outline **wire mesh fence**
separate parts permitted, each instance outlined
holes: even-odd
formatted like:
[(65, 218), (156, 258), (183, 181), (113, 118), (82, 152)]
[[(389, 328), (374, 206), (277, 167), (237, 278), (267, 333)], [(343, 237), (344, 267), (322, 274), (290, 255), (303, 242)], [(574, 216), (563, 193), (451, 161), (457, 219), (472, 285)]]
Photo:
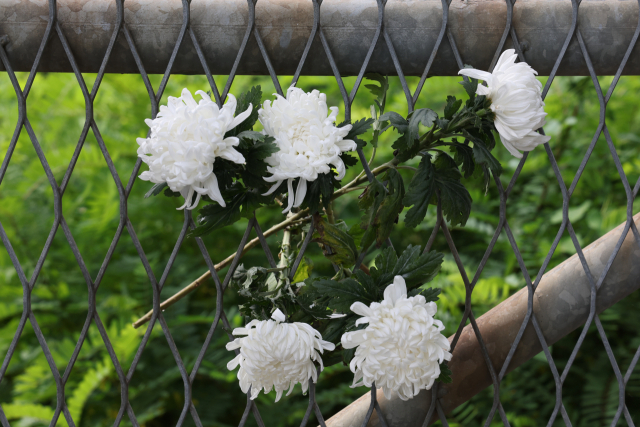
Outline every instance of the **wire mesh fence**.
[[(124, 186), (120, 179), (94, 116), (94, 102), (118, 40), (125, 40), (147, 90), (153, 118), (158, 112), (160, 102), (176, 64), (176, 60), (187, 39), (192, 43), (216, 102), (221, 106), (229, 92), (249, 42), (255, 41), (277, 92), (282, 95), (283, 91), (256, 23), (256, 0), (248, 0), (248, 17), (246, 30), (224, 88), (218, 88), (210, 70), (206, 54), (190, 24), (190, 0), (182, 0), (183, 21), (163, 77), (157, 89), (153, 88), (135, 40), (127, 26), (123, 0), (114, 0), (117, 11), (110, 40), (93, 86), (88, 87), (57, 17), (58, 7), (56, 0), (49, 0), (48, 24), (26, 83), (21, 88), (5, 48), (9, 38), (0, 37), (0, 59), (14, 87), (19, 113), (14, 133), (0, 169), (0, 184), (4, 177), (21, 133), (26, 132), (39, 158), (54, 195), (54, 221), (31, 277), (27, 276), (1, 222), (0, 235), (23, 287), (23, 309), (16, 332), (0, 367), (0, 382), (4, 377), (26, 325), (31, 324), (55, 380), (57, 403), (51, 425), (55, 425), (62, 416), (69, 426), (79, 425), (69, 411), (65, 386), (92, 324), (98, 329), (120, 382), (121, 406), (112, 425), (119, 425), (125, 417), (135, 426), (140, 425), (129, 401), (130, 383), (156, 323), (160, 325), (180, 373), (184, 386), (184, 406), (176, 425), (181, 426), (190, 417), (197, 426), (203, 426), (192, 398), (193, 384), (215, 332), (223, 326), (228, 330), (231, 326), (223, 307), (223, 296), (248, 244), (261, 246), (271, 267), (277, 266), (257, 219), (250, 219), (223, 281), (215, 274), (219, 268), (201, 238), (194, 238), (208, 267), (216, 289), (216, 313), (200, 352), (191, 369), (183, 362), (161, 309), (161, 293), (188, 231), (195, 227), (191, 212), (185, 210), (183, 227), (160, 278), (154, 274), (145, 251), (128, 216), (127, 202), (141, 165), (139, 159)], [(478, 340), (486, 365), (478, 368), (489, 370), (494, 394), (493, 405), (484, 425), (488, 426), (497, 419), (506, 426), (510, 425), (501, 401), (500, 387), (527, 326), (533, 326), (555, 381), (555, 405), (549, 420), (541, 420), (539, 424), (554, 425), (558, 419), (569, 427), (572, 423), (563, 404), (563, 384), (591, 326), (595, 325), (618, 382), (618, 407), (610, 425), (616, 425), (623, 417), (629, 427), (634, 425), (625, 401), (625, 387), (640, 357), (640, 347), (625, 371), (619, 367), (596, 309), (597, 293), (628, 234), (632, 233), (640, 249), (640, 234), (633, 219), (633, 202), (640, 188), (640, 180), (630, 186), (605, 120), (607, 105), (628, 62), (640, 33), (639, 22), (607, 93), (603, 93), (578, 22), (580, 1), (572, 0), (571, 25), (543, 91), (543, 98), (547, 95), (570, 44), (577, 43), (590, 75), (600, 107), (599, 124), (570, 185), (566, 185), (551, 148), (544, 146), (563, 198), (563, 217), (557, 235), (535, 277), (531, 276), (509, 225), (508, 200), (528, 157), (525, 152), (506, 188), (497, 176), (493, 179), (500, 195), (499, 223), (473, 276), (468, 276), (456, 244), (439, 206), (437, 220), (426, 245), (426, 251), (442, 233), (464, 282), (466, 293), (465, 308), (451, 346), (453, 353), (465, 326), (470, 324)], [(59, 39), (85, 100), (86, 116), (79, 141), (61, 182), (57, 182), (29, 118), (26, 103), (41, 61), (54, 38)], [(117, 188), (120, 213), (117, 231), (96, 276), (90, 274), (63, 214), (62, 199), (89, 132), (94, 135)], [(601, 136), (605, 139), (626, 194), (628, 219), (602, 274), (593, 276), (569, 217), (570, 199)], [(63, 372), (58, 369), (31, 305), (31, 295), (57, 233), (63, 233), (77, 261), (87, 286), (89, 299), (86, 318), (69, 364)], [(556, 365), (534, 312), (533, 295), (564, 235), (570, 236), (591, 287), (589, 315), (568, 362), (560, 370)], [(121, 237), (125, 233), (131, 237), (150, 283), (153, 296), (153, 313), (128, 371), (123, 368), (96, 307), (97, 292)], [(503, 365), (494, 366), (478, 326), (470, 298), (500, 235), (506, 236), (516, 256), (528, 293), (528, 310)], [(298, 82), (314, 42), (319, 40), (344, 102), (346, 119), (351, 120), (351, 110), (375, 49), (383, 46), (387, 50), (402, 86), (409, 112), (413, 111), (439, 51), (446, 45), (453, 51), (458, 68), (463, 68), (465, 63), (456, 46), (456, 41), (448, 27), (451, 0), (442, 0), (442, 26), (415, 91), (410, 90), (392, 40), (384, 24), (386, 0), (377, 0), (378, 19), (375, 32), (352, 89), (348, 91), (321, 23), (322, 0), (310, 0), (313, 6), (313, 25), (292, 81), (294, 85)], [(488, 70), (493, 69), (509, 38), (521, 61), (528, 60), (512, 20), (515, 1), (506, 0), (507, 21)], [(447, 416), (438, 398), (438, 383), (432, 388), (431, 401), (423, 426), (437, 420), (448, 426)], [(370, 405), (363, 424), (392, 425), (385, 417), (373, 388), (370, 394)], [(300, 425), (307, 425), (313, 413), (321, 426), (327, 425), (316, 400), (315, 385), (310, 385), (308, 408)], [(258, 425), (264, 426), (257, 403), (247, 398), (245, 410), (237, 425), (244, 426), (253, 416)], [(310, 230), (291, 272), (293, 276), (311, 240)], [(370, 180), (374, 177), (360, 148), (357, 155)], [(6, 427), (11, 425), (0, 406), (0, 423)], [(250, 243), (251, 232), (257, 233), (257, 241)]]

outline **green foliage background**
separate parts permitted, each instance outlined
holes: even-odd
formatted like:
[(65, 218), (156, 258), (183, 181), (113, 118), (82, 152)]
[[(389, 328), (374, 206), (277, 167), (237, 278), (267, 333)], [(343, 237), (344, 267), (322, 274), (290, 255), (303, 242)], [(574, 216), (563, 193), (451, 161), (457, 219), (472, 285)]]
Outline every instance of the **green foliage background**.
[[(117, 230), (120, 212), (118, 192), (95, 137), (90, 131), (63, 197), (63, 214), (94, 280)], [(0, 218), (27, 276), (31, 277), (53, 222), (53, 193), (31, 143), (23, 129), (0, 190)], [(87, 314), (87, 286), (62, 231), (58, 230), (32, 294), (32, 307), (60, 373), (65, 371)], [(126, 374), (146, 328), (133, 329), (131, 323), (151, 308), (152, 288), (129, 235), (125, 230), (97, 291), (97, 310)], [(508, 201), (508, 219), (531, 277), (536, 274), (561, 223), (562, 197), (545, 151), (541, 147), (530, 155)], [(85, 118), (84, 100), (73, 75), (39, 73), (27, 101), (28, 116), (58, 183), (62, 180), (77, 143)], [(149, 100), (139, 75), (107, 75), (94, 102), (96, 121), (123, 185), (127, 184), (136, 159), (136, 138), (146, 136), (145, 118), (150, 116)], [(49, 426), (56, 404), (56, 385), (31, 325), (28, 321), (0, 387), (0, 405), (14, 426)], [(599, 104), (590, 79), (558, 77), (546, 99), (551, 146), (567, 186), (572, 180), (598, 124)], [(94, 323), (66, 384), (67, 403), (77, 426), (111, 426), (120, 408), (120, 382)], [(570, 202), (570, 218), (583, 247), (625, 220), (626, 196), (604, 138), (600, 139)], [(149, 427), (174, 425), (183, 407), (183, 383), (164, 335), (157, 324), (130, 383), (130, 402), (140, 424)], [(564, 403), (575, 427), (608, 425), (617, 407), (618, 385), (600, 339), (591, 330), (563, 387)], [(205, 426), (236, 426), (246, 403), (233, 373), (225, 368), (232, 355), (223, 348), (227, 337), (218, 329), (195, 380), (193, 401)], [(174, 209), (183, 202), (171, 197), (142, 198), (152, 185), (136, 179), (128, 204), (128, 215), (156, 276), (160, 277), (183, 224), (184, 214)], [(555, 403), (555, 384), (543, 354), (507, 376), (501, 390), (502, 402), (513, 427), (545, 425)], [(623, 76), (608, 106), (606, 121), (632, 187), (640, 173), (640, 113), (637, 106), (640, 78)], [(211, 281), (164, 313), (187, 370), (192, 367), (215, 314), (215, 289)], [(473, 275), (498, 222), (499, 200), (493, 184), (486, 195), (480, 181), (468, 182), (473, 201), (472, 214), (466, 226), (451, 231), (468, 273)], [(525, 285), (507, 238), (501, 235), (472, 297), (474, 313), (478, 316)], [(625, 371), (640, 341), (636, 327), (640, 322), (637, 292), (600, 316), (621, 369)], [(22, 313), (22, 288), (6, 251), (0, 250), (0, 355), (6, 354)], [(438, 306), (448, 334), (454, 334), (464, 307), (464, 286), (442, 235), (433, 248), (445, 253), (444, 268), (433, 284), (444, 289)], [(321, 375), (317, 401), (327, 418), (367, 390), (349, 388), (351, 374), (345, 366), (334, 365)], [(207, 267), (193, 239), (184, 242), (161, 295), (166, 298), (201, 275)], [(257, 398), (266, 426), (291, 426), (299, 424), (307, 404), (298, 391), (274, 405), (274, 394)], [(0, 155), (4, 160), (17, 119), (17, 101), (6, 73), (0, 74)], [(417, 106), (442, 110), (449, 94), (464, 97), (458, 78), (429, 78)], [(450, 425), (470, 426), (483, 424), (493, 402), (490, 388), (459, 408), (450, 416)], [(244, 220), (203, 238), (215, 263), (233, 253), (246, 224)], [(412, 231), (397, 226), (391, 237), (396, 248), (425, 244), (436, 219), (432, 206), (424, 222)], [(303, 77), (298, 85), (304, 89), (316, 88), (327, 93), (329, 104), (344, 107), (333, 78)], [(187, 86), (191, 91), (209, 88), (202, 76), (172, 76), (161, 103)], [(360, 221), (355, 192), (336, 202), (335, 214), (350, 226)], [(640, 418), (640, 373), (635, 372), (627, 385), (627, 406), (636, 420)], [(269, 78), (237, 77), (231, 89), (236, 95), (259, 83), (266, 95), (275, 91)], [(577, 331), (551, 348), (558, 368), (562, 370), (578, 337)], [(392, 78), (387, 110), (407, 114), (406, 101), (397, 78)], [(494, 152), (504, 167), (503, 182), (506, 186), (518, 163), (500, 144)], [(373, 97), (362, 87), (353, 108), (353, 120), (368, 116)], [(396, 133), (390, 130), (381, 138), (377, 162), (390, 161)], [(566, 233), (552, 259), (550, 269), (576, 252)], [(313, 244), (308, 252), (315, 265), (314, 274), (330, 274), (330, 266)], [(284, 219), (278, 208), (260, 212), (262, 230)], [(234, 325), (241, 323), (234, 295), (225, 294), (225, 310)], [(244, 257), (244, 266), (266, 266), (265, 256), (258, 247)], [(612, 78), (601, 78), (605, 92)], [(278, 237), (269, 240), (276, 254)], [(378, 253), (374, 250), (366, 260), (369, 264)], [(281, 83), (286, 89), (291, 78), (282, 78)], [(96, 76), (86, 75), (89, 88)], [(156, 88), (161, 76), (151, 76)], [(355, 80), (349, 77), (345, 82), (349, 89)], [(220, 88), (225, 78), (215, 78)], [(498, 417), (491, 425), (503, 425)], [(413, 89), (418, 80), (408, 79)], [(131, 425), (126, 416), (122, 426)], [(19, 75), (23, 85), (27, 74)], [(357, 172), (350, 170), (347, 181)], [(188, 415), (186, 425), (194, 425)]]

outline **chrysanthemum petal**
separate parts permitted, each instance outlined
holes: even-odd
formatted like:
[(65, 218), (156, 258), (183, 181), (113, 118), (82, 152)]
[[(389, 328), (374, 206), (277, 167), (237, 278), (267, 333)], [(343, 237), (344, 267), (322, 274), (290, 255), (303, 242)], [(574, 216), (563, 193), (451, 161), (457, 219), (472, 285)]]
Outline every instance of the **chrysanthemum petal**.
[(227, 364), (230, 370), (240, 366), (237, 376), (241, 389), (246, 393), (251, 388), (250, 399), (255, 399), (262, 390), (267, 393), (274, 389), (276, 393), (276, 402), (280, 399), (287, 389), (290, 395), (296, 384), (301, 383), (303, 390), (308, 389), (309, 379), (317, 380), (316, 361), (323, 370), (321, 354), (324, 350), (335, 350), (334, 344), (323, 340), (321, 334), (307, 323), (284, 323), (287, 317), (279, 309), (272, 314), (272, 320), (260, 321), (254, 319), (243, 328), (234, 329), (234, 335), (238, 332), (245, 336), (237, 338), (231, 343), (227, 344), (227, 349), (240, 349), (240, 354)]
[(353, 387), (363, 385), (370, 386), (374, 383), (383, 389), (386, 397), (397, 396), (404, 400), (412, 398), (423, 389), (430, 389), (440, 374), (439, 364), (451, 358), (449, 341), (441, 334), (441, 322), (432, 318), (436, 311), (435, 302), (426, 303), (424, 296), (407, 297), (406, 285), (402, 276), (396, 276), (393, 283), (386, 288), (384, 293), (385, 299), (382, 303), (371, 303), (370, 307), (358, 302), (351, 306), (352, 311), (363, 316), (355, 323), (369, 323), (366, 328), (346, 333), (340, 338), (344, 349), (356, 348), (354, 356), (350, 363), (350, 368), (354, 375)]
[(337, 107), (327, 108), (325, 95), (316, 90), (307, 93), (296, 87), (289, 87), (286, 98), (278, 95), (274, 101), (266, 100), (258, 112), (260, 121), (264, 128), (264, 132), (274, 138), (280, 150), (266, 159), (271, 176), (263, 177), (268, 182), (281, 182), (285, 180), (300, 179), (296, 192), (290, 191), (288, 206), (283, 212), (289, 212), (290, 207), (298, 207), (303, 203), (306, 192), (307, 181), (315, 181), (320, 174), (331, 173), (331, 165), (335, 166), (338, 172), (338, 180), (344, 176), (345, 167), (339, 156), (344, 151), (354, 150), (356, 146), (354, 141), (343, 139), (351, 128), (351, 124), (338, 128), (334, 125), (338, 114)]
[(522, 62), (516, 63), (517, 55), (514, 49), (508, 49), (502, 53), (492, 73), (473, 69), (462, 69), (458, 73), (485, 81), (487, 86), (479, 85), (476, 91), (478, 95), (486, 95), (491, 101), (491, 110), (495, 115), (494, 123), (504, 145), (511, 154), (517, 158), (522, 158), (522, 151), (532, 151), (536, 146), (548, 142), (550, 138), (533, 132), (544, 124), (544, 103), (541, 97), (542, 83), (536, 79), (537, 72), (526, 63)]
[[(198, 104), (186, 87), (179, 98), (169, 97), (167, 105), (160, 107), (160, 111), (155, 119), (145, 121), (150, 128), (150, 138), (138, 138), (138, 156), (149, 166), (149, 170), (142, 173), (139, 178), (156, 183), (166, 182), (172, 191), (179, 191), (185, 198), (185, 204), (178, 209), (194, 209), (202, 196), (207, 195), (224, 206), (213, 170), (215, 159), (219, 157), (241, 164), (245, 162), (244, 157), (233, 148), (239, 144), (238, 138), (223, 138), (231, 123), (235, 126), (247, 118), (244, 114), (233, 119), (236, 99), (229, 94), (229, 100), (221, 110), (203, 90), (195, 92), (202, 98)], [(197, 193), (195, 200), (192, 200), (194, 192)]]

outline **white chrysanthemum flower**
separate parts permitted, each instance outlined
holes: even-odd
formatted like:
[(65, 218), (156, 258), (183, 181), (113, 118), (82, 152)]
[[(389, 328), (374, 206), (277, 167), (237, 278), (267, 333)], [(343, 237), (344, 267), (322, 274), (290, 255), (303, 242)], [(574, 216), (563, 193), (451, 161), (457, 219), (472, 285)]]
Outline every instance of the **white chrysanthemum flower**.
[(433, 318), (437, 310), (435, 302), (429, 302), (421, 295), (407, 298), (406, 282), (402, 276), (396, 276), (393, 283), (384, 290), (384, 300), (380, 303), (373, 303), (369, 306), (357, 301), (350, 308), (354, 313), (364, 316), (356, 321), (356, 325), (369, 323), (365, 329), (345, 333), (341, 339), (343, 348), (348, 349), (356, 347), (355, 355), (350, 364), (351, 371), (355, 374), (352, 387), (364, 385), (371, 387), (374, 382), (376, 386), (382, 388), (385, 396), (389, 398), (397, 395), (403, 400), (411, 399), (422, 389), (430, 389), (441, 373), (439, 365), (445, 360), (451, 360), (450, 345), (446, 337), (440, 333), (444, 328), (442, 322)]
[(323, 340), (319, 332), (306, 323), (284, 323), (285, 317), (281, 310), (276, 310), (271, 317), (273, 320), (260, 321), (254, 319), (244, 327), (234, 329), (233, 335), (247, 335), (227, 344), (227, 350), (240, 349), (240, 353), (226, 365), (230, 371), (240, 365), (238, 377), (241, 390), (246, 394), (251, 388), (251, 399), (255, 399), (261, 390), (268, 394), (273, 387), (276, 392), (276, 403), (281, 397), (283, 392), (288, 389), (290, 395), (296, 383), (301, 383), (303, 393), (307, 391), (310, 378), (317, 382), (317, 372), (314, 360), (320, 364), (320, 370), (324, 370), (320, 353), (334, 350), (335, 345)]
[(545, 124), (544, 102), (541, 97), (541, 84), (536, 78), (537, 72), (530, 67), (526, 62), (515, 63), (517, 56), (514, 49), (507, 49), (500, 57), (492, 73), (473, 69), (461, 69), (459, 74), (485, 81), (488, 86), (478, 85), (476, 93), (480, 95), (486, 95), (492, 102), (490, 109), (496, 114), (494, 123), (504, 145), (512, 155), (518, 158), (522, 158), (522, 153), (517, 150), (532, 151), (536, 146), (550, 141), (550, 137), (534, 132)]
[[(202, 195), (207, 195), (222, 206), (227, 206), (221, 195), (216, 176), (213, 171), (216, 158), (223, 158), (238, 164), (244, 164), (246, 159), (234, 148), (240, 143), (237, 137), (224, 137), (225, 133), (240, 124), (251, 114), (252, 106), (234, 118), (237, 103), (235, 97), (229, 93), (229, 101), (221, 108), (203, 91), (196, 91), (202, 98), (197, 104), (189, 90), (184, 88), (179, 98), (169, 96), (167, 106), (161, 106), (160, 111), (155, 119), (146, 119), (145, 123), (151, 128), (150, 138), (138, 138), (138, 156), (149, 166), (149, 170), (142, 173), (139, 178), (156, 183), (166, 183), (172, 191), (180, 192), (187, 202), (178, 209), (195, 209)], [(197, 199), (192, 203), (193, 192), (197, 193)]]
[[(342, 152), (356, 150), (355, 141), (343, 139), (353, 127), (349, 125), (338, 128), (334, 125), (338, 114), (338, 107), (327, 107), (325, 94), (317, 90), (307, 93), (298, 88), (289, 87), (286, 98), (279, 95), (273, 102), (266, 100), (259, 112), (259, 120), (263, 124), (265, 133), (275, 138), (279, 150), (266, 159), (268, 165), (267, 169), (273, 176), (263, 178), (268, 182), (275, 183), (265, 195), (272, 194), (286, 179), (288, 187), (288, 206), (282, 213), (288, 212), (293, 207), (299, 207), (303, 202), (307, 189), (307, 182), (317, 180), (318, 174), (329, 173), (332, 166), (336, 168), (338, 174), (337, 179), (343, 179), (346, 169), (340, 157)], [(295, 194), (293, 188), (293, 182), (297, 177), (299, 180)]]

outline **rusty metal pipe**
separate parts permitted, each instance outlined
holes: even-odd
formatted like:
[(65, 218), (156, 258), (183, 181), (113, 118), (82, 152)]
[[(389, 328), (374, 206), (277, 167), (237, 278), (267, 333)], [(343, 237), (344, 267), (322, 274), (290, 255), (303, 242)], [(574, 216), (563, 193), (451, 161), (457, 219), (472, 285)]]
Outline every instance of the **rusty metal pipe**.
[[(548, 346), (556, 342), (585, 323), (589, 315), (590, 299), (590, 285), (578, 256), (575, 255), (543, 275), (534, 295), (533, 309)], [(450, 364), (453, 375), (453, 383), (441, 386), (437, 396), (446, 414), (492, 384), (491, 379), (477, 339), (470, 325), (466, 325), (454, 350)], [(500, 371), (527, 312), (528, 291), (524, 288), (476, 320), (496, 372)], [(619, 252), (597, 294), (596, 310), (600, 313), (633, 292), (640, 288), (640, 248), (630, 230)], [(399, 399), (387, 400), (379, 389), (377, 398), (389, 427), (419, 427), (423, 425), (432, 398), (431, 391), (424, 391), (410, 401), (404, 402)], [(623, 231), (624, 223), (582, 250), (593, 277), (600, 277)], [(366, 394), (341, 411), (326, 422), (327, 427), (340, 427), (361, 426), (370, 404), (370, 395)], [(509, 366), (510, 372), (543, 350), (530, 322)], [(380, 426), (378, 419), (374, 414), (367, 426)], [(640, 218), (640, 213), (633, 218), (637, 225)]]
[[(598, 75), (613, 75), (620, 63), (638, 22), (638, 2), (631, 0), (583, 0), (579, 8), (578, 23)], [(405, 75), (414, 76), (422, 75), (441, 28), (442, 20), (442, 4), (440, 0), (405, 0), (388, 2), (384, 15), (384, 22)], [(294, 75), (313, 25), (313, 6), (311, 0), (258, 0), (256, 7), (256, 25), (278, 75)], [(330, 0), (322, 3), (320, 22), (339, 70), (344, 75), (357, 75), (376, 31), (378, 16), (377, 2), (373, 0)], [(229, 74), (248, 24), (248, 0), (193, 0), (191, 4), (190, 23), (213, 74)], [(570, 0), (524, 0), (515, 2), (513, 24), (528, 61), (542, 75), (549, 75), (571, 26), (572, 9)], [(147, 73), (164, 73), (183, 23), (182, 1), (178, 0), (125, 0), (124, 5), (124, 20), (137, 46)], [(448, 15), (448, 27), (455, 40), (464, 63), (483, 69), (488, 68), (505, 28), (507, 12), (506, 1), (476, 0), (453, 0)], [(82, 72), (98, 72), (116, 21), (116, 2), (112, 0), (58, 0), (58, 19)], [(8, 36), (7, 52), (15, 71), (30, 71), (46, 27), (49, 12), (46, 0), (0, 0), (0, 35)], [(40, 71), (71, 72), (71, 66), (55, 34), (42, 58)], [(107, 73), (138, 73), (138, 68), (121, 34), (107, 67)], [(191, 40), (187, 34), (173, 68), (173, 73), (202, 74), (203, 70)], [(268, 74), (267, 68), (253, 35), (239, 65), (238, 74)], [(334, 75), (318, 37), (313, 44), (303, 70), (303, 75)], [(451, 47), (445, 36), (429, 75), (457, 75), (458, 69)], [(578, 45), (574, 40), (570, 45), (557, 75), (589, 75)], [(396, 71), (382, 36), (373, 54), (368, 71), (396, 75)], [(640, 75), (640, 45), (638, 43), (624, 70), (625, 74)], [(512, 46), (508, 37), (506, 47)]]

